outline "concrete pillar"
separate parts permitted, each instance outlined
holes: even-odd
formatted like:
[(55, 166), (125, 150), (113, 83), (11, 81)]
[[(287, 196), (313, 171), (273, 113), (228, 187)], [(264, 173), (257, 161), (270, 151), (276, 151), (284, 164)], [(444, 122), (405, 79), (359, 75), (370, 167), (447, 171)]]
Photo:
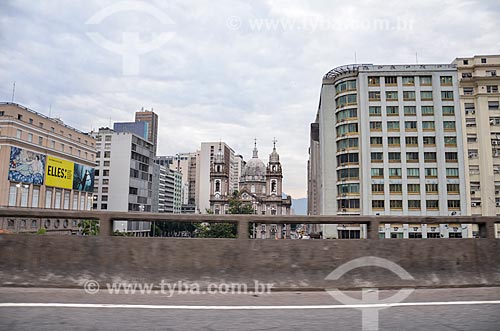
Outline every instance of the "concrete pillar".
[(248, 227), (249, 223), (248, 220), (244, 220), (240, 219), (238, 221), (237, 231), (238, 239), (249, 239), (249, 234)]

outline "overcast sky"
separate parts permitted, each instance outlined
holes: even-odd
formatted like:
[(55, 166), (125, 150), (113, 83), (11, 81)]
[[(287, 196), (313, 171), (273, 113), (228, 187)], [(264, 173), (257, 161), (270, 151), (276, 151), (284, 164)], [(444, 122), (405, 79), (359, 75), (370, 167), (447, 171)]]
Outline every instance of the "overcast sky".
[(451, 63), (455, 57), (500, 53), (500, 1), (408, 1), (230, 1), (194, 0), (138, 2), (134, 1), (64, 1), (0, 0), (0, 101), (11, 101), (12, 83), (16, 82), (15, 102), (45, 114), (61, 118), (65, 123), (85, 131), (105, 126), (114, 121), (133, 121), (134, 113), (142, 107), (154, 109), (160, 120), (158, 154), (163, 155), (195, 151), (202, 141), (225, 141), (246, 159), (250, 159), (254, 136), (258, 141), (259, 155), (266, 163), (275, 136), (284, 170), (284, 190), (295, 198), (305, 197), (310, 122), (314, 120), (317, 109), (322, 76), (334, 67), (355, 62), (360, 63), (415, 63), (418, 52), (418, 63)]

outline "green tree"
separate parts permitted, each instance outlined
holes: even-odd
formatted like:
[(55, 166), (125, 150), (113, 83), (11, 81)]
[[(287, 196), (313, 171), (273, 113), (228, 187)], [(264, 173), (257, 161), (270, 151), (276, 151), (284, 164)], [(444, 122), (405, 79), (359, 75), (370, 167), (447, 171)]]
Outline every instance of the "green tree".
[(78, 225), (80, 229), (80, 233), (85, 236), (98, 235), (99, 233), (99, 225), (98, 220), (81, 220), (79, 224)]
[(241, 199), (241, 195), (239, 191), (234, 191), (232, 196), (229, 200), (229, 214), (254, 214), (255, 212), (250, 202), (243, 202)]
[(196, 237), (201, 238), (236, 238), (236, 228), (235, 224), (227, 223), (200, 223), (195, 225), (196, 229), (195, 234), (196, 232)]

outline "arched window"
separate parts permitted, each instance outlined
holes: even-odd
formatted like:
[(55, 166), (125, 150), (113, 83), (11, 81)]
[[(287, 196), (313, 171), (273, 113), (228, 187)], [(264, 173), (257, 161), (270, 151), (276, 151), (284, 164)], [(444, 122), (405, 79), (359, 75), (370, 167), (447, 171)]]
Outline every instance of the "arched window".
[(277, 184), (276, 180), (272, 180), (271, 183), (271, 192), (276, 193), (277, 191)]
[(251, 188), (251, 193), (255, 193), (255, 185), (252, 185)]
[(220, 192), (220, 182), (221, 181), (217, 180), (215, 182), (215, 192)]

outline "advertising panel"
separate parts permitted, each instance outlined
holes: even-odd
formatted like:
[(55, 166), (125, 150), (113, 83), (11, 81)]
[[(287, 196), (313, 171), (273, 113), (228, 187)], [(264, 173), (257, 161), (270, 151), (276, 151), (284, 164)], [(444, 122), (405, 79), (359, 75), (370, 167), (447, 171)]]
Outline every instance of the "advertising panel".
[(94, 168), (75, 163), (74, 166), (73, 189), (81, 191), (89, 192), (93, 192), (94, 184)]
[(42, 154), (37, 153), (16, 147), (11, 147), (10, 160), (8, 175), (8, 179), (11, 181), (37, 185), (43, 184), (44, 178), (44, 172), (46, 160), (46, 156)]
[(72, 189), (73, 185), (73, 179), (74, 163), (66, 160), (61, 159), (51, 156), (47, 156), (47, 164), (45, 176), (45, 184), (48, 186), (58, 187), (59, 188)]

